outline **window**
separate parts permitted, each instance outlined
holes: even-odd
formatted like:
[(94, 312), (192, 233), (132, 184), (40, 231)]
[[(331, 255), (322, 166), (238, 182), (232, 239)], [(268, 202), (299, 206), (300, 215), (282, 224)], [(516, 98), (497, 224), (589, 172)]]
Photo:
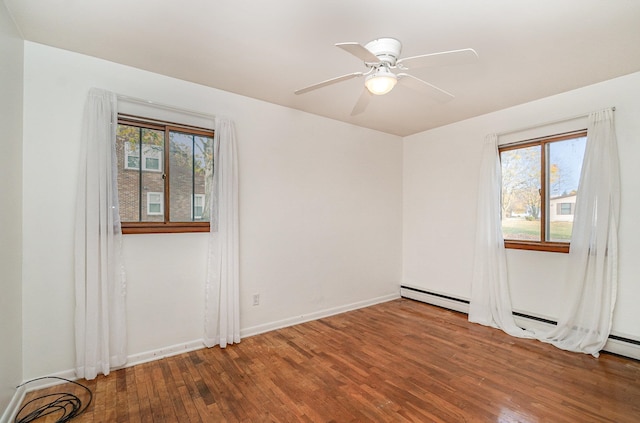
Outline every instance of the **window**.
[(554, 136), (511, 144), (499, 148), (502, 171), (502, 229), (506, 247), (547, 251), (568, 252), (571, 236), (579, 181), (586, 143), (586, 131)]
[(147, 192), (147, 215), (163, 215), (163, 197), (164, 197), (162, 192)]
[(193, 206), (192, 210), (193, 214), (193, 219), (196, 220), (201, 220), (203, 216), (204, 212), (204, 209), (205, 195), (199, 194), (195, 194), (193, 200)]
[(560, 215), (573, 215), (573, 203), (561, 203), (557, 204), (557, 214)]
[(160, 172), (163, 170), (162, 165), (162, 158), (163, 154), (162, 147), (157, 145), (144, 145), (142, 149), (142, 157), (140, 146), (136, 143), (128, 142), (124, 144), (124, 152), (125, 156), (124, 161), (124, 165), (125, 169), (129, 169), (138, 170), (141, 161), (143, 164), (143, 170)]
[(191, 232), (204, 232), (209, 230), (209, 193), (213, 175), (213, 131), (195, 127), (175, 124), (126, 115), (119, 115), (116, 144), (118, 161), (118, 181), (120, 216), (124, 233)]

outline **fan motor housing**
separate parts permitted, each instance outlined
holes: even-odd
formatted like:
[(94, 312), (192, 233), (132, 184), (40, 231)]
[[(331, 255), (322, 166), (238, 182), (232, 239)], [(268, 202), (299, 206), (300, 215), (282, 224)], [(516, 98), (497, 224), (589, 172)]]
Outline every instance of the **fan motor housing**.
[(365, 45), (365, 48), (375, 55), (380, 61), (386, 63), (390, 66), (395, 66), (396, 62), (400, 55), (402, 46), (401, 42), (394, 38), (380, 38), (371, 41)]

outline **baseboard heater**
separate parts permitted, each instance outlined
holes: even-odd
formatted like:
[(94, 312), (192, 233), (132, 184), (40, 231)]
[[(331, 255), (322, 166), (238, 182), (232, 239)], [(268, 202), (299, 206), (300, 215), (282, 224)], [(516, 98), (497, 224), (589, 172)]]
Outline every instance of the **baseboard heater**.
[[(458, 298), (451, 296), (407, 286), (401, 285), (401, 296), (404, 298), (412, 299), (467, 314), (469, 309), (469, 300)], [(635, 359), (640, 361), (640, 340), (633, 339), (617, 335), (611, 334), (604, 348), (605, 351)], [(532, 328), (551, 325), (557, 325), (556, 321), (551, 320), (519, 312), (513, 312), (516, 323), (525, 328)]]

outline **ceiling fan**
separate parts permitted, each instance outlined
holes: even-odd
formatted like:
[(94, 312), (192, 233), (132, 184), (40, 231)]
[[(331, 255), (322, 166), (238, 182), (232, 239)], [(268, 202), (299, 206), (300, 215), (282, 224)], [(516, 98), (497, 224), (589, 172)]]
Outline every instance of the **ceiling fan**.
[(330, 79), (296, 90), (294, 94), (301, 94), (333, 84), (358, 77), (365, 77), (365, 86), (351, 113), (352, 117), (365, 111), (372, 95), (383, 95), (391, 91), (398, 82), (408, 87), (424, 93), (438, 101), (445, 102), (455, 98), (452, 94), (416, 77), (404, 72), (394, 73), (393, 69), (404, 71), (410, 68), (443, 66), (468, 63), (477, 59), (479, 55), (471, 48), (441, 52), (403, 58), (399, 58), (402, 46), (399, 40), (392, 38), (379, 38), (368, 43), (364, 46), (356, 42), (339, 43), (334, 45), (362, 60), (368, 71), (363, 72), (355, 72)]

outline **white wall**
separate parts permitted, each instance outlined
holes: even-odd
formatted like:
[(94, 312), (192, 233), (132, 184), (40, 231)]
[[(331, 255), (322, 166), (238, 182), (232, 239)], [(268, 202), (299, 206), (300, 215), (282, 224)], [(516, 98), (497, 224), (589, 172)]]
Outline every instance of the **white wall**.
[(17, 385), (22, 381), (22, 311), (21, 292), (22, 238), (22, 118), (23, 96), (22, 92), (23, 42), (3, 2), (0, 2), (0, 129), (2, 134), (0, 138), (0, 417), (13, 396)]
[[(24, 179), (24, 378), (28, 378), (71, 369), (74, 365), (72, 253), (73, 219), (81, 118), (86, 92), (94, 86), (187, 109), (226, 115), (236, 121), (239, 146), (241, 274), (241, 327), (244, 333), (251, 333), (328, 310), (336, 310), (399, 294), (401, 272), (402, 140), (398, 137), (356, 127), (278, 106), (86, 56), (28, 42), (25, 46)], [(135, 355), (201, 339), (203, 324), (203, 281), (205, 273), (206, 234), (125, 235), (124, 245), (128, 279), (129, 354)], [(253, 293), (261, 294), (260, 306), (250, 305)]]
[[(620, 256), (618, 299), (614, 317), (613, 333), (640, 340), (640, 306), (640, 286), (637, 282), (640, 271), (640, 226), (636, 223), (640, 204), (640, 167), (636, 164), (640, 153), (640, 72), (630, 75), (471, 119), (408, 137), (404, 139), (403, 248), (403, 284), (464, 299), (469, 299), (474, 252), (477, 181), (482, 143), (486, 134), (510, 131), (614, 106), (621, 164), (621, 185), (622, 193), (619, 250)], [(556, 318), (565, 301), (559, 295), (566, 265), (566, 254), (508, 250), (508, 267), (514, 309), (543, 317)]]

